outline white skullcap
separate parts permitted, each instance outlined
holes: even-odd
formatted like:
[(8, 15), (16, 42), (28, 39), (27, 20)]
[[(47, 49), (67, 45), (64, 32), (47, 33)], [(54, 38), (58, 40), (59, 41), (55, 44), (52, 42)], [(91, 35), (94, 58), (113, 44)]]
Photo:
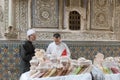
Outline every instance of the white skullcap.
[(32, 29), (29, 29), (27, 32), (27, 36), (29, 36), (35, 33), (36, 32)]

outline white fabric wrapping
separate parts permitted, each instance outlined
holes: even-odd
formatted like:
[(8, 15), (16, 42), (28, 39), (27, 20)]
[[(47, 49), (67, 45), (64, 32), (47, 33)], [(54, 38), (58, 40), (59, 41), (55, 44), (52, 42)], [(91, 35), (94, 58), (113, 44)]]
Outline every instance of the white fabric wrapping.
[(23, 73), (20, 78), (20, 80), (92, 80), (91, 74), (89, 73), (82, 74), (78, 75), (74, 75), (62, 76), (51, 77), (45, 78), (30, 78), (29, 73), (30, 72), (25, 72), (27, 73)]
[(120, 80), (120, 74), (106, 74), (105, 76), (105, 80)]
[(106, 74), (102, 73), (100, 69), (94, 66), (92, 70), (92, 72), (94, 80), (120, 80), (120, 74)]
[(93, 66), (91, 73), (92, 73), (93, 79), (94, 80), (105, 80), (105, 76), (101, 70), (95, 66)]
[(26, 72), (21, 75), (19, 80), (30, 80), (28, 79), (29, 77), (29, 72)]

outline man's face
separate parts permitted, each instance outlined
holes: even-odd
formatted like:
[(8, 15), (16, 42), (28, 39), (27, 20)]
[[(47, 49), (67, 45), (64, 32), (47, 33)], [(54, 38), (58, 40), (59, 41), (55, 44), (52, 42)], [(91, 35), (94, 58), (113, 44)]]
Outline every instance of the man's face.
[(55, 41), (56, 45), (59, 45), (61, 41), (61, 38), (60, 37), (56, 38), (54, 36), (54, 43)]
[(36, 40), (36, 34), (35, 33), (31, 35), (30, 35), (29, 39), (33, 41)]

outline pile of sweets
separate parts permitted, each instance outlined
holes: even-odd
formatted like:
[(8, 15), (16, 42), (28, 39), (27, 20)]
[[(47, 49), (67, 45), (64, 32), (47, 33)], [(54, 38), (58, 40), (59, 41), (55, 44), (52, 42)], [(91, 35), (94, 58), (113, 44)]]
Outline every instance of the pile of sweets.
[(98, 53), (95, 57), (94, 62), (95, 67), (96, 66), (103, 71), (104, 74), (116, 74), (120, 73), (120, 57), (108, 57), (104, 59), (104, 55), (102, 53)]
[(30, 77), (35, 78), (41, 78), (45, 77), (60, 76), (71, 75), (75, 75), (83, 73), (89, 73), (91, 71), (92, 67), (92, 62), (91, 60), (87, 60), (84, 58), (80, 58), (77, 60), (70, 59), (69, 57), (65, 56), (58, 57), (55, 55), (51, 54), (47, 54), (46, 55), (45, 50), (41, 49), (36, 49), (35, 55), (30, 62), (31, 65), (30, 70)]

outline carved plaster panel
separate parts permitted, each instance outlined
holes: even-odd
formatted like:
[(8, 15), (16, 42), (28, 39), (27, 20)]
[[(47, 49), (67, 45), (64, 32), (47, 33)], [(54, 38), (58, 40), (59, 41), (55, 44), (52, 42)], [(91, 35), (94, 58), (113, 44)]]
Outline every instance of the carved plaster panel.
[(120, 0), (115, 0), (116, 2), (115, 8), (115, 12), (114, 19), (115, 17), (114, 22), (115, 22), (114, 25), (114, 27), (115, 25), (114, 30), (117, 36), (117, 39), (120, 40)]
[(19, 26), (21, 27), (19, 27), (21, 31), (26, 31), (28, 28), (28, 23), (27, 25), (28, 21), (28, 0), (20, 0), (19, 5), (20, 5), (19, 8), (20, 8), (19, 11)]
[(4, 24), (5, 26), (4, 21), (5, 16), (4, 13), (4, 9), (5, 5), (4, 4), (4, 0), (0, 0), (0, 31), (1, 29), (0, 34), (0, 38), (2, 38), (3, 32), (5, 31), (5, 27)]
[(4, 12), (5, 14), (4, 13), (5, 25), (5, 31), (8, 27), (8, 9), (9, 1), (8, 0), (4, 0), (5, 6)]
[(119, 7), (120, 5), (120, 0), (115, 0), (116, 2), (116, 7)]
[(3, 10), (3, 6), (1, 4), (0, 6), (0, 22), (3, 22), (3, 15), (4, 17), (3, 13), (4, 14)]
[(19, 4), (19, 0), (16, 0), (15, 5), (16, 9), (15, 7), (15, 16), (16, 14), (15, 19), (16, 27), (18, 30), (20, 26), (19, 25), (19, 10), (20, 6), (17, 4)]
[(112, 27), (111, 29), (112, 25), (111, 27), (112, 23), (111, 24), (112, 17), (110, 11), (110, 5), (109, 0), (94, 0), (93, 3), (94, 4), (90, 7), (92, 7), (91, 10), (92, 8), (91, 13), (91, 27), (90, 28), (94, 30), (110, 30), (111, 32)]
[(82, 0), (70, 0), (70, 5), (73, 7), (80, 7), (80, 1)]
[[(92, 9), (93, 14), (91, 17), (91, 29), (94, 29), (92, 32), (92, 30), (90, 31), (87, 30), (83, 31), (82, 30), (73, 32), (69, 30), (60, 30), (56, 29), (61, 33), (63, 41), (64, 40), (68, 40), (88, 41), (105, 41), (112, 40), (110, 41), (117, 40), (116, 35), (115, 33), (108, 31), (109, 32), (103, 31), (95, 31), (96, 28), (98, 30), (104, 29), (102, 30), (110, 30), (112, 23), (113, 22), (115, 22), (115, 31), (119, 31), (120, 27), (120, 8), (119, 4), (116, 4), (115, 11), (115, 15), (113, 14), (114, 12), (109, 10), (110, 5), (108, 1), (109, 0), (94, 0), (93, 5), (91, 9)], [(50, 31), (48, 29), (44, 29), (44, 31), (41, 30), (41, 28), (45, 28), (46, 27), (50, 28), (52, 27), (57, 28), (58, 26), (58, 16), (57, 9), (58, 5), (56, 8), (57, 2), (57, 0), (34, 0), (32, 1), (37, 1), (35, 4), (34, 9), (35, 7), (34, 14), (34, 18), (32, 18), (33, 22), (32, 24), (34, 28), (39, 29), (37, 33), (37, 39), (40, 40), (52, 40), (53, 33), (57, 31), (56, 30)], [(20, 33), (20, 39), (25, 39), (26, 37), (26, 32), (28, 28), (28, 0), (15, 0), (16, 2), (15, 10), (15, 14), (16, 18), (15, 19), (16, 27), (19, 29)], [(77, 8), (73, 7), (72, 8), (64, 7), (66, 11), (65, 10), (64, 18), (65, 20), (64, 27), (68, 27), (69, 26), (67, 20), (68, 22), (69, 12), (74, 10), (79, 12), (81, 14), (82, 18), (81, 18), (83, 22), (82, 26), (84, 27), (85, 26), (86, 14), (85, 9), (80, 7)], [(5, 19), (5, 28), (9, 27), (8, 26), (8, 0), (4, 0), (5, 2), (5, 12), (3, 20)], [(114, 16), (116, 21), (109, 21), (114, 19), (111, 18), (111, 14), (113, 18)], [(110, 7), (113, 8), (113, 6)], [(37, 19), (34, 19), (35, 18)], [(36, 28), (37, 27), (39, 28)]]
[[(99, 32), (86, 32), (82, 33), (82, 32), (77, 33), (65, 32), (58, 32), (61, 34), (62, 38), (62, 40), (78, 41), (106, 41), (111, 40), (109, 41), (116, 40), (116, 35), (112, 34), (114, 33)], [(53, 36), (54, 32), (37, 32), (38, 40), (52, 40), (53, 38)]]
[(115, 21), (115, 23), (114, 27), (115, 25), (115, 32), (119, 32), (120, 28), (120, 0), (116, 0), (115, 11), (115, 17), (114, 15), (115, 19), (114, 23)]
[(108, 1), (106, 0), (95, 0), (95, 6), (99, 8), (106, 8), (107, 4)]
[(58, 27), (58, 10), (57, 12), (58, 8), (57, 10), (58, 6), (56, 6), (57, 4), (57, 0), (32, 0), (32, 8), (35, 8), (33, 9), (32, 10), (32, 27), (36, 27), (43, 28), (41, 27), (45, 28), (48, 27), (49, 28), (54, 27)]

